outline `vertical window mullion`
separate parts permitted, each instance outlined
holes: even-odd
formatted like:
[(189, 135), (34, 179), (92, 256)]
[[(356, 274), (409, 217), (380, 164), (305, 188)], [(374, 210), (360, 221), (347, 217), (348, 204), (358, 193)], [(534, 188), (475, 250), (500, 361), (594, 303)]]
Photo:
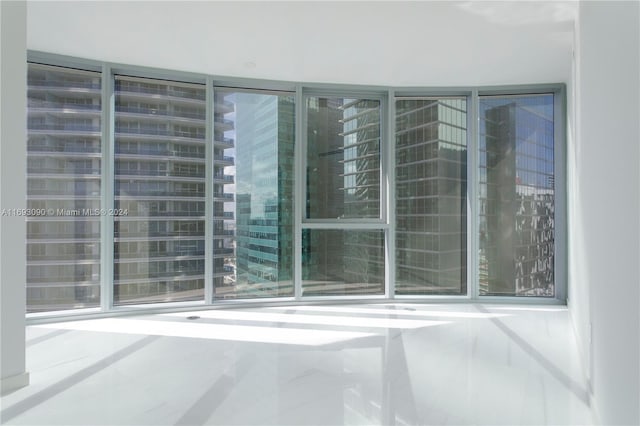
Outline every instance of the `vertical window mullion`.
[(386, 201), (386, 216), (382, 218), (387, 222), (386, 238), (385, 243), (386, 251), (385, 262), (386, 266), (385, 297), (391, 299), (395, 298), (396, 258), (396, 242), (395, 223), (396, 219), (395, 210), (395, 112), (394, 90), (389, 90), (387, 95), (386, 110), (384, 117), (385, 127), (386, 131), (383, 133), (386, 138), (385, 149), (381, 150), (383, 169), (383, 177), (382, 181), (386, 183), (386, 187), (382, 191)]
[[(114, 97), (114, 78), (109, 64), (104, 64), (102, 68), (102, 102), (103, 106), (102, 115), (102, 157), (101, 208), (108, 210), (114, 208), (114, 169), (115, 165), (114, 138), (115, 117), (114, 110), (115, 106)], [(113, 272), (114, 264), (113, 260), (114, 240), (114, 215), (104, 215), (100, 216), (101, 226), (101, 310), (110, 311), (113, 307), (114, 284), (113, 279)]]
[(214, 259), (213, 255), (214, 245), (214, 224), (213, 220), (214, 212), (213, 198), (214, 188), (213, 180), (214, 160), (214, 105), (215, 95), (212, 77), (207, 77), (206, 84), (206, 111), (205, 138), (206, 142), (205, 149), (205, 236), (204, 248), (205, 250), (204, 279), (204, 296), (205, 304), (211, 304), (215, 302), (215, 292), (213, 279), (214, 269)]
[(301, 84), (296, 84), (296, 113), (295, 140), (296, 142), (294, 152), (294, 174), (295, 178), (294, 187), (294, 281), (294, 296), (296, 300), (300, 300), (302, 296), (302, 220), (305, 213), (306, 187), (306, 146), (307, 142), (306, 131), (306, 103)]
[(554, 170), (555, 182), (554, 186), (556, 207), (554, 220), (556, 225), (555, 232), (555, 245), (554, 249), (555, 255), (555, 298), (563, 302), (567, 300), (568, 267), (567, 238), (567, 202), (566, 145), (566, 124), (565, 117), (567, 117), (566, 102), (566, 92), (564, 88), (554, 91)]
[(467, 119), (468, 127), (470, 130), (467, 135), (467, 140), (469, 147), (467, 152), (468, 164), (467, 171), (468, 175), (467, 182), (467, 203), (468, 207), (467, 212), (467, 224), (468, 228), (467, 235), (467, 266), (468, 270), (467, 277), (467, 295), (472, 300), (477, 300), (479, 296), (478, 283), (479, 282), (478, 243), (479, 234), (478, 229), (478, 223), (479, 217), (478, 213), (479, 167), (478, 161), (479, 155), (479, 120), (478, 111), (479, 99), (477, 89), (473, 89), (469, 101), (470, 113)]

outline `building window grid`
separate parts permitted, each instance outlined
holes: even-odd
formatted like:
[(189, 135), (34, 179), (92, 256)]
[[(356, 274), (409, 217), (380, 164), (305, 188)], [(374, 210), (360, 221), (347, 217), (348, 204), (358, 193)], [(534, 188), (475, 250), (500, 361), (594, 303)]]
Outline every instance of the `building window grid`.
[[(519, 173), (543, 174), (548, 176), (547, 181), (549, 185), (553, 185), (554, 181), (555, 158), (548, 162), (550, 152), (553, 153), (555, 148), (551, 143), (551, 138), (547, 137), (540, 143), (531, 143), (527, 145), (527, 150), (519, 151), (516, 155)], [(29, 140), (27, 147), (29, 153), (35, 153), (32, 159), (34, 168), (36, 164), (35, 158), (43, 152), (65, 152), (70, 150), (82, 154), (93, 153), (97, 154), (101, 153), (93, 139), (87, 138), (85, 135), (84, 139), (76, 137), (74, 140), (65, 140), (55, 146), (46, 145), (40, 140), (34, 138)], [(91, 132), (91, 138), (95, 135), (99, 135), (101, 128), (95, 125), (95, 121), (90, 119), (74, 120), (63, 120), (61, 125), (57, 125), (46, 122), (46, 120), (37, 122), (31, 121), (32, 126), (35, 134), (39, 130), (39, 126), (55, 130), (71, 130), (90, 135), (85, 132)], [(414, 172), (418, 175), (425, 173), (434, 173), (428, 171), (430, 160), (425, 160), (426, 155), (421, 156), (421, 152), (425, 153), (434, 148), (428, 146), (433, 144), (426, 138), (426, 140), (417, 147), (405, 148), (400, 146), (396, 147), (396, 158), (398, 169), (407, 168), (410, 164), (406, 162), (402, 164), (397, 160), (403, 157), (411, 157), (417, 159), (414, 163), (424, 163)], [(137, 153), (142, 153), (147, 154), (152, 152), (162, 156), (167, 154), (167, 149), (161, 149), (162, 143), (152, 143), (142, 140), (136, 141), (132, 140), (127, 143), (124, 141), (118, 146), (112, 156), (117, 157), (119, 152), (124, 152), (132, 154)], [(133, 93), (139, 92), (159, 94), (179, 99), (186, 96), (193, 96), (196, 98), (204, 100), (204, 95), (200, 93), (194, 94), (193, 90), (164, 90), (160, 87), (152, 86), (147, 86), (139, 83), (126, 88)], [(458, 123), (454, 123), (452, 117), (445, 116), (443, 121), (447, 122), (446, 124), (438, 123), (442, 134), (449, 134), (446, 138), (450, 143), (457, 144), (462, 140), (466, 139), (463, 120)], [(68, 79), (63, 81), (57, 82), (33, 81), (29, 83), (34, 86), (53, 87), (69, 87), (80, 85), (89, 89), (95, 94), (103, 91), (101, 84), (93, 82), (87, 82), (80, 80)], [(83, 182), (76, 184), (69, 182), (66, 187), (63, 182), (53, 183), (54, 188), (63, 188), (67, 187), (75, 194), (80, 195), (99, 194), (100, 189), (99, 184), (93, 185), (89, 182)], [(169, 112), (160, 105), (151, 103), (146, 103), (140, 102), (136, 103), (132, 101), (125, 108), (129, 108), (129, 112), (142, 112), (154, 114), (168, 114)], [(63, 107), (69, 109), (86, 109), (91, 110), (99, 107), (93, 99), (75, 99), (72, 97), (61, 100)], [(200, 131), (190, 128), (188, 123), (182, 125), (178, 124), (174, 126), (177, 132), (166, 135), (174, 137), (189, 137), (199, 139), (204, 139), (204, 128)], [(173, 108), (172, 113), (176, 116), (183, 116), (183, 118), (194, 118), (201, 119), (203, 115), (199, 109), (192, 106), (187, 105), (182, 107), (177, 106)], [(128, 127), (141, 131), (146, 131), (163, 136), (163, 133), (169, 133), (167, 129), (169, 124), (153, 123), (148, 123), (143, 126), (139, 123), (137, 127)], [(74, 173), (78, 173), (82, 174), (83, 170), (91, 171), (95, 164), (95, 160), (89, 161), (85, 158), (84, 160), (72, 161), (67, 161)], [(183, 153), (185, 157), (198, 157), (202, 158), (204, 152), (203, 148), (197, 146), (193, 147), (183, 145), (172, 151), (177, 154)], [(72, 257), (76, 254), (82, 256), (83, 253), (95, 255), (97, 249), (93, 246), (82, 248), (83, 247), (61, 250), (68, 257)], [(204, 193), (204, 184), (194, 185), (177, 185), (178, 192), (180, 189), (186, 190), (187, 194), (182, 193), (181, 195), (191, 194), (200, 197)], [(481, 163), (482, 155), (487, 149), (483, 150), (482, 141), (479, 140), (478, 151), (481, 155), (478, 156), (478, 175), (481, 180), (486, 175), (486, 167)], [(212, 151), (212, 158), (221, 161), (233, 162), (233, 158), (226, 158), (217, 148), (214, 143)], [(36, 99), (30, 99), (30, 107), (46, 108), (48, 104), (45, 99)], [(37, 245), (28, 245), (30, 254), (34, 260), (38, 258), (38, 253), (41, 257), (43, 248), (37, 248)], [(212, 139), (218, 140), (226, 146), (233, 146), (233, 142), (217, 133), (213, 135)], [(201, 170), (198, 174), (203, 176), (204, 163), (201, 169), (192, 164), (186, 166), (185, 173), (190, 174), (194, 170)], [(224, 119), (220, 120), (221, 116), (218, 114), (213, 114), (213, 118), (214, 130), (218, 124), (224, 124)], [(562, 90), (557, 86), (549, 85), (548, 93), (557, 94)], [(345, 136), (348, 140), (350, 128), (349, 120), (345, 120)], [(32, 294), (37, 293), (50, 293), (49, 290), (37, 288), (30, 290)], [(85, 199), (85, 204), (89, 206), (95, 206), (98, 202), (97, 200)], [(199, 287), (193, 281), (185, 284), (185, 288), (193, 289)], [(360, 112), (358, 113), (364, 117), (371, 116), (371, 109)], [(96, 271), (94, 267), (90, 274), (86, 273), (80, 274), (86, 277), (96, 275)], [(397, 199), (403, 199), (402, 190), (397, 188)], [(396, 132), (396, 143), (402, 139), (402, 132)], [(395, 226), (391, 224), (385, 224), (385, 219), (382, 217), (383, 229), (387, 229), (387, 226)], [(203, 250), (204, 245), (204, 241), (198, 242), (198, 250)], [(487, 196), (482, 187), (478, 194), (479, 197)], [(116, 207), (121, 206), (122, 201), (116, 198), (114, 201)], [(430, 167), (440, 170), (445, 164), (439, 164)], [(386, 120), (385, 114), (381, 114), (380, 120), (383, 125)], [(385, 262), (384, 257), (375, 261), (377, 263), (381, 262), (383, 267)], [(99, 231), (96, 227), (92, 233), (93, 236), (99, 235)], [(410, 197), (410, 198), (420, 204), (420, 197)], [(36, 237), (39, 232), (35, 232), (31, 227), (31, 236)], [(477, 214), (487, 214), (486, 208), (486, 204), (482, 204), (485, 210)], [(474, 299), (478, 294), (467, 294), (467, 297)], [(483, 124), (481, 121), (477, 131), (481, 133)], [(386, 294), (390, 298), (398, 297), (398, 294)], [(285, 255), (291, 259), (296, 257), (293, 253)], [(37, 183), (29, 179), (30, 188)], [(108, 127), (113, 126), (113, 123), (103, 123), (103, 125)], [(216, 231), (213, 232), (216, 233), (215, 239), (219, 239), (221, 235)], [(204, 303), (215, 303), (215, 300), (205, 300)], [(473, 128), (470, 128), (470, 132), (473, 138), (475, 132)], [(231, 194), (220, 193), (213, 196), (229, 195), (234, 196)], [(190, 209), (181, 211), (182, 214), (190, 213)], [(387, 151), (381, 150), (379, 155), (384, 156)], [(37, 200), (33, 200), (33, 207), (38, 206)], [(420, 234), (424, 237), (430, 236), (428, 232)], [(167, 187), (157, 188), (158, 191), (166, 190)], [(437, 222), (433, 222), (430, 226), (435, 228)], [(387, 287), (391, 284), (386, 281), (383, 285)], [(522, 88), (517, 88), (513, 91), (517, 93)], [(116, 132), (118, 132), (118, 125), (113, 127)], [(555, 144), (562, 143), (562, 140), (556, 140)], [(432, 246), (434, 251), (440, 248), (436, 246)], [(100, 77), (109, 78), (112, 76), (106, 75)], [(433, 262), (435, 260), (427, 261), (425, 258), (425, 263)], [(389, 102), (393, 102), (394, 98), (390, 97)], [(349, 110), (353, 106), (349, 106), (344, 110)], [(100, 160), (98, 156), (98, 166), (100, 168)], [(384, 139), (385, 134), (381, 131), (381, 135)], [(205, 90), (210, 90), (213, 88), (209, 86)], [(559, 116), (555, 113), (553, 113), (554, 118)], [(178, 166), (176, 170), (180, 171), (182, 169)], [(388, 92), (393, 95), (393, 89)], [(456, 108), (452, 106), (451, 108), (454, 112)], [(118, 238), (116, 232), (113, 238)], [(531, 298), (531, 300), (540, 300), (537, 298)], [(64, 164), (63, 160), (57, 164)], [(58, 203), (65, 203), (61, 199)], [(214, 271), (214, 278), (218, 272)], [(434, 217), (433, 220), (438, 220), (438, 217)], [(378, 142), (380, 145), (380, 137), (378, 137)], [(213, 283), (205, 283), (205, 285), (210, 285)], [(55, 141), (55, 136), (50, 138)], [(469, 95), (466, 99), (472, 99)], [(293, 162), (293, 158), (287, 161)], [(136, 184), (144, 184), (142, 181)], [(95, 291), (93, 291), (94, 297), (96, 297)], [(174, 211), (180, 212), (179, 208)], [(525, 126), (531, 124), (526, 122)], [(46, 187), (42, 190), (49, 190)], [(428, 298), (427, 294), (422, 295)], [(455, 116), (455, 112), (450, 113)], [(384, 179), (384, 174), (380, 177)], [(303, 219), (303, 229), (305, 228)], [(63, 227), (60, 232), (64, 232)], [(145, 287), (141, 283), (140, 287)], [(378, 228), (368, 228), (371, 229), (380, 229)], [(98, 293), (97, 298), (101, 297)], [(428, 252), (431, 250), (422, 250)], [(32, 274), (36, 273), (35, 269)], [(200, 209), (199, 205), (196, 209)], [(225, 229), (224, 227), (219, 230)]]

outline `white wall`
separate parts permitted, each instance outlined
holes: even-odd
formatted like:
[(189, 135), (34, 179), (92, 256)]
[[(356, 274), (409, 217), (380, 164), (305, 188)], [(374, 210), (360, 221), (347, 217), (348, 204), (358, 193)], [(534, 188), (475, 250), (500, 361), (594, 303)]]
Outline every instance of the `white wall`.
[(582, 146), (579, 142), (580, 126), (578, 120), (578, 105), (580, 101), (580, 71), (578, 65), (580, 61), (579, 41), (580, 37), (580, 27), (576, 21), (574, 37), (574, 54), (572, 60), (572, 81), (567, 86), (567, 174), (568, 264), (568, 296), (567, 301), (578, 343), (582, 356), (579, 362), (588, 379), (591, 374), (590, 325), (589, 276), (584, 266), (586, 262), (585, 253), (584, 227), (581, 214), (583, 213), (582, 199), (580, 195), (583, 190), (584, 181), (579, 178), (583, 172), (580, 156)]
[[(0, 3), (0, 193), (0, 209), (20, 209), (26, 207), (26, 180), (25, 176), (26, 130), (26, 5), (22, 2), (4, 2)], [(28, 384), (28, 375), (25, 371), (25, 277), (26, 252), (24, 244), (26, 233), (24, 216), (0, 216), (0, 372), (2, 394)]]
[(570, 60), (575, 2), (254, 2), (47, 2), (29, 2), (28, 9), (28, 49), (116, 62), (221, 75), (296, 81), (366, 84), (438, 86), (568, 82), (572, 65)]
[[(592, 405), (602, 424), (640, 425), (640, 325), (639, 304), (640, 224), (639, 220), (640, 100), (640, 8), (637, 2), (588, 2), (580, 2), (577, 38), (577, 133), (569, 154), (574, 197), (569, 198), (572, 203), (569, 230), (571, 237), (571, 288), (576, 298), (572, 303), (572, 310), (585, 350), (591, 353), (590, 377), (592, 390)], [(584, 302), (589, 303), (589, 309), (583, 309)], [(589, 324), (592, 328), (590, 339)]]

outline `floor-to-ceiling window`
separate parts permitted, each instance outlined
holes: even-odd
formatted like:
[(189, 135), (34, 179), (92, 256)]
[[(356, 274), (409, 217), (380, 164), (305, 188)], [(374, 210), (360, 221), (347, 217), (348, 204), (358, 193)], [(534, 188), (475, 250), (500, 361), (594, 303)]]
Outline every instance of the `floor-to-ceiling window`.
[(352, 87), (245, 80), (141, 68), (57, 58), (50, 64), (42, 58), (29, 64), (28, 114), (28, 211), (21, 212), (27, 220), (27, 292), (29, 313), (90, 308), (113, 309), (133, 305), (173, 302), (204, 304), (252, 299), (412, 298), (436, 296), (472, 300), (526, 296), (529, 301), (564, 301), (563, 191), (555, 179), (562, 181), (563, 88), (557, 85), (501, 89), (461, 89), (455, 92), (405, 89)]
[(24, 213), (27, 223), (27, 312), (33, 312), (95, 307), (100, 305), (100, 215), (95, 213), (101, 209), (101, 183), (102, 149), (101, 126), (101, 73), (31, 63), (28, 67), (27, 207), (28, 211)]
[(478, 231), (479, 247), (479, 295), (534, 296), (554, 297), (555, 293), (554, 265), (555, 249), (555, 216), (554, 131), (554, 94), (536, 94), (532, 95), (498, 96), (481, 96), (479, 104), (480, 137), (479, 152), (479, 227)]
[(396, 264), (395, 290), (398, 295), (445, 294), (452, 295), (467, 294), (467, 99), (463, 98), (401, 98), (396, 101), (395, 154)]
[(202, 300), (204, 296), (205, 218), (205, 133), (206, 121), (205, 86), (199, 85), (117, 75), (115, 82), (115, 208), (127, 213), (114, 217), (114, 304), (149, 303), (175, 301)]
[(302, 232), (302, 296), (335, 295), (358, 295), (385, 294), (385, 237), (381, 224), (384, 220), (381, 205), (381, 129), (382, 99), (339, 97), (307, 96), (305, 105), (306, 133), (305, 203), (304, 220)]
[(294, 175), (295, 109), (294, 94), (241, 90), (225, 88), (215, 88), (213, 191), (214, 200), (213, 265), (215, 299), (259, 298), (293, 296), (293, 197)]

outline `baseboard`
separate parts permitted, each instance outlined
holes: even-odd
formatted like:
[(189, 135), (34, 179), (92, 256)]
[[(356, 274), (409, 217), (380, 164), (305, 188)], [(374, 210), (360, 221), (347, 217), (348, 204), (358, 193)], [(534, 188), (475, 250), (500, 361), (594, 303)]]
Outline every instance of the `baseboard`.
[(29, 385), (29, 372), (25, 372), (20, 374), (0, 379), (1, 387), (0, 391), (3, 396), (7, 394), (11, 393), (16, 390)]

